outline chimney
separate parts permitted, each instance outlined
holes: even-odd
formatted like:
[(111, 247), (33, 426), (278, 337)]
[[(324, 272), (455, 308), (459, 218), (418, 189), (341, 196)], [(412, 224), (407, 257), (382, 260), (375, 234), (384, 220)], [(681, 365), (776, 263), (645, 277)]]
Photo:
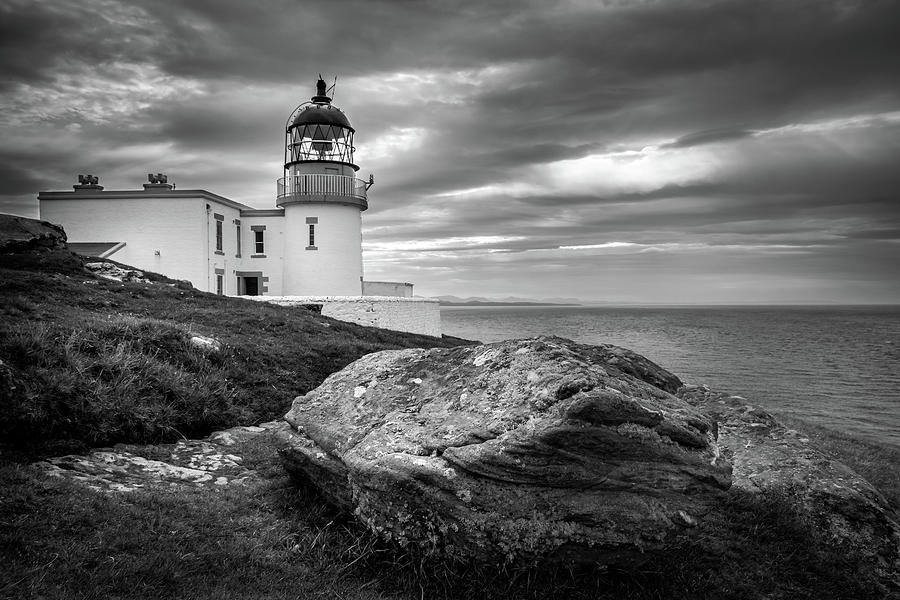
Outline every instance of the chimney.
[(105, 188), (98, 184), (99, 178), (96, 176), (88, 174), (89, 175), (78, 174), (78, 184), (72, 186), (76, 192), (83, 191), (101, 191)]
[(167, 182), (167, 175), (161, 173), (153, 174), (151, 173), (147, 175), (149, 183), (144, 183), (143, 186), (145, 191), (152, 191), (169, 190), (173, 189), (174, 185)]

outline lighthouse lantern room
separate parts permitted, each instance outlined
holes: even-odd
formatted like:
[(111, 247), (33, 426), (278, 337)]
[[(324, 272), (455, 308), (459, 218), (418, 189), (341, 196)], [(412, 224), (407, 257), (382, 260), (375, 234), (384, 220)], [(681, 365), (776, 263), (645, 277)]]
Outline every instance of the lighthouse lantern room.
[(361, 212), (367, 209), (367, 190), (372, 184), (356, 177), (359, 168), (353, 161), (355, 131), (346, 115), (331, 103), (326, 84), (320, 75), (315, 96), (295, 109), (286, 123), (284, 177), (278, 180), (276, 205), (285, 209), (284, 250), (284, 294), (302, 296), (325, 295), (359, 296), (362, 292)]

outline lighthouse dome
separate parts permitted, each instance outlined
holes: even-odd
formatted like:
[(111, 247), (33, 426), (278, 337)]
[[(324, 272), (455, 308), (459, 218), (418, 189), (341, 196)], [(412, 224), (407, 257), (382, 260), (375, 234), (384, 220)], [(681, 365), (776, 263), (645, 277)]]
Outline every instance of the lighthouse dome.
[[(297, 107), (287, 119), (285, 147), (285, 163), (286, 175), (297, 175), (297, 165), (326, 162), (333, 163), (342, 163), (355, 171), (359, 169), (353, 162), (353, 139), (355, 131), (345, 114), (339, 109), (331, 105), (331, 98), (327, 96), (327, 85), (321, 77), (317, 82), (317, 94), (311, 98), (311, 103), (305, 103)], [(291, 173), (286, 172), (293, 169)]]
[(325, 104), (311, 104), (299, 112), (292, 121), (291, 127), (298, 127), (306, 125), (334, 125), (355, 131), (344, 113), (339, 109), (333, 106)]

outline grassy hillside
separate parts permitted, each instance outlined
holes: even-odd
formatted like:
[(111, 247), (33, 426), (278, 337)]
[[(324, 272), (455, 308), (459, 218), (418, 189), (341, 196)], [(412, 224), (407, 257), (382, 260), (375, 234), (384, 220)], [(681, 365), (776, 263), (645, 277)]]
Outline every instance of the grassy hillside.
[[(819, 544), (806, 528), (795, 522), (779, 497), (734, 497), (709, 526), (741, 542), (720, 552), (678, 547), (629, 573), (600, 568), (586, 573), (505, 570), (485, 565), (449, 565), (382, 545), (347, 516), (334, 513), (316, 494), (290, 480), (280, 465), (271, 440), (260, 438), (233, 448), (258, 475), (244, 487), (151, 489), (125, 494), (97, 492), (75, 483), (49, 478), (25, 462), (31, 458), (117, 443), (169, 442), (237, 424), (251, 424), (282, 416), (293, 397), (314, 387), (327, 376), (363, 354), (382, 349), (463, 343), (355, 326), (325, 318), (314, 312), (214, 296), (154, 275), (152, 284), (111, 282), (87, 274), (69, 252), (57, 251), (0, 257), (0, 568), (0, 598), (291, 598), (393, 599), (446, 598), (546, 599), (771, 598), (878, 598), (882, 595), (859, 577), (855, 560)], [(816, 438), (832, 453), (867, 468), (897, 496), (895, 454), (861, 452), (853, 440), (819, 431)], [(218, 352), (192, 345), (193, 335), (212, 337), (224, 344)], [(160, 446), (128, 446), (130, 451), (154, 458)]]
[[(201, 437), (216, 429), (274, 419), (286, 413), (292, 398), (317, 386), (326, 376), (365, 354), (382, 349), (454, 345), (462, 342), (364, 327), (329, 319), (310, 310), (280, 307), (200, 292), (185, 284), (152, 275), (153, 283), (115, 282), (88, 274), (70, 254), (59, 251), (41, 254), (43, 261), (25, 256), (5, 257), (0, 264), (0, 421), (0, 438), (7, 449), (37, 455), (126, 442), (139, 443), (170, 441), (183, 437)], [(223, 349), (211, 352), (190, 342), (196, 335), (216, 338)]]

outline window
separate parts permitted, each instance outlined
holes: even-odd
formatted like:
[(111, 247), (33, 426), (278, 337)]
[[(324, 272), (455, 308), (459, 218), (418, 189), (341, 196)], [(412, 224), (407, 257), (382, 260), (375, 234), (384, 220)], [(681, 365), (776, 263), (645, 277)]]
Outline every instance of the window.
[(216, 213), (213, 214), (216, 224), (216, 254), (223, 254), (223, 227), (224, 215)]
[(216, 278), (216, 291), (217, 295), (223, 295), (223, 275), (217, 273)]
[(316, 244), (315, 233), (315, 229), (318, 222), (318, 217), (307, 217), (306, 222), (308, 226), (308, 245), (305, 250), (317, 250)]
[(253, 246), (253, 253), (251, 254), (251, 258), (265, 258), (265, 251), (264, 234), (266, 229), (266, 225), (251, 225), (250, 228), (253, 234), (252, 240)]
[(241, 226), (239, 222), (236, 225), (236, 257), (241, 257)]

